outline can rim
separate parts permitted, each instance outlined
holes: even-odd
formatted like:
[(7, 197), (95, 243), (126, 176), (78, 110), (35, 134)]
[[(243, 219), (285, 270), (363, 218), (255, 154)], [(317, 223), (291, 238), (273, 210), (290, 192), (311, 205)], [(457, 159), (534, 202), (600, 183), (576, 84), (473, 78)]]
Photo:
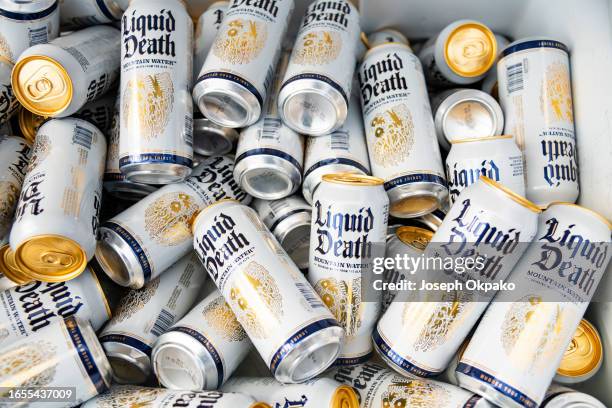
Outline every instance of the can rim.
[[(431, 240), (435, 232), (423, 228), (412, 226), (401, 226), (396, 229), (395, 234), (398, 239), (403, 243), (416, 249), (420, 250), (424, 250), (427, 245)], [(424, 244), (422, 248), (419, 245)]]
[(358, 186), (360, 185), (367, 186), (378, 186), (384, 184), (384, 180), (378, 177), (358, 174), (350, 172), (343, 172), (339, 173), (330, 173), (322, 175), (322, 181), (339, 184)]
[(487, 141), (499, 139), (513, 139), (514, 135), (494, 135), (496, 136), (479, 137), (469, 138), (465, 139), (453, 140), (450, 141), (451, 145), (456, 144), (467, 143), (483, 141)]
[(552, 206), (557, 205), (573, 206), (587, 211), (594, 215), (606, 224), (609, 229), (612, 230), (612, 222), (604, 216), (598, 212), (589, 208), (585, 207), (581, 205), (570, 202), (559, 201), (555, 201), (547, 205), (548, 206), (541, 207), (542, 210), (546, 210)]
[[(583, 318), (580, 322), (577, 329), (581, 328), (586, 335), (588, 343), (595, 349), (594, 358), (590, 358), (581, 367), (574, 369), (569, 368), (565, 369), (562, 368), (563, 362), (563, 357), (555, 374), (566, 377), (580, 377), (588, 374), (599, 368), (603, 359), (603, 346), (600, 334), (592, 324)], [(575, 336), (573, 336), (572, 341), (574, 340)]]
[(397, 42), (389, 42), (380, 44), (368, 49), (368, 51), (364, 54), (363, 59), (364, 61), (374, 50), (378, 50), (383, 47), (392, 46), (400, 46), (412, 54), (413, 54), (412, 48), (408, 45), (403, 43)]
[(32, 279), (15, 266), (11, 267), (11, 265), (6, 261), (5, 257), (12, 255), (14, 256), (14, 253), (11, 249), (9, 244), (5, 244), (4, 246), (0, 247), (0, 270), (7, 278), (16, 283), (20, 285), (26, 284), (32, 281)]
[(334, 392), (332, 396), (331, 401), (330, 408), (359, 408), (359, 401), (355, 392), (352, 387), (343, 384), (337, 387)]
[[(491, 29), (482, 23), (470, 20), (460, 24), (451, 31), (446, 38), (443, 45), (444, 51), (443, 55), (446, 63), (451, 70), (456, 74), (465, 77), (471, 78), (480, 76), (487, 72), (491, 67), (497, 58), (497, 41)], [(466, 71), (452, 61), (449, 54), (450, 43), (455, 34), (460, 31), (464, 30), (467, 28), (472, 28), (480, 31), (484, 34), (491, 45), (492, 45), (487, 62), (481, 66), (478, 70), (472, 70)]]
[(194, 213), (190, 220), (188, 221), (188, 225), (190, 225), (192, 233), (193, 233), (196, 226), (198, 222), (199, 217), (205, 212), (209, 210), (210, 208), (219, 204), (225, 204), (223, 203), (234, 202), (240, 204), (242, 203), (238, 200), (233, 198), (223, 198), (214, 202)]
[(479, 179), (490, 186), (499, 190), (505, 194), (514, 201), (524, 207), (538, 214), (542, 212), (541, 208), (526, 198), (516, 193), (508, 188), (497, 182), (483, 175), (481, 175)]

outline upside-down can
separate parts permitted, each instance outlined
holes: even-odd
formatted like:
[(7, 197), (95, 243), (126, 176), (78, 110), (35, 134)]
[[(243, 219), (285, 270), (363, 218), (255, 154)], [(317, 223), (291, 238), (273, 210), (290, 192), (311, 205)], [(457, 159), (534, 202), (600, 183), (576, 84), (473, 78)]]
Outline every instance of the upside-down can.
[(118, 2), (114, 0), (60, 0), (60, 23), (63, 30), (68, 31), (89, 26), (112, 23), (117, 21), (121, 18), (123, 11)]
[(229, 4), (228, 0), (216, 1), (209, 6), (198, 18), (195, 30), (194, 41), (193, 68), (193, 83), (197, 81), (199, 73), (203, 66), (207, 56), (219, 30)]
[[(11, 82), (11, 74), (14, 64), (5, 57), (0, 54), (0, 125), (8, 124), (8, 121), (18, 109), (20, 105), (13, 92)], [(0, 129), (0, 134), (4, 133)]]
[(8, 242), (8, 235), (11, 229), (13, 218), (19, 197), (26, 174), (31, 153), (31, 145), (22, 138), (15, 136), (6, 136), (0, 135), (0, 242), (4, 243)]
[(273, 375), (279, 381), (292, 383), (306, 381), (321, 373), (335, 361), (342, 341), (342, 330), (337, 321), (321, 301), (306, 279), (259, 218), (254, 210), (234, 200), (223, 200), (202, 210), (193, 223), (195, 249), (202, 262)]
[(553, 381), (563, 384), (572, 384), (586, 381), (594, 376), (600, 369), (603, 361), (604, 347), (598, 331), (590, 322), (583, 318), (580, 322), (563, 356), (555, 375)]
[(38, 132), (27, 172), (20, 195), (10, 236), (10, 244), (15, 256), (15, 261), (20, 270), (33, 279), (52, 282), (63, 281), (77, 277), (85, 268), (95, 251), (106, 146), (104, 136), (95, 126), (81, 119), (65, 118), (50, 120), (41, 126)]
[(182, 181), (190, 175), (193, 156), (192, 144), (193, 110), (190, 92), (192, 77), (193, 23), (182, 0), (132, 0), (122, 18), (120, 140), (120, 169), (129, 181), (150, 184), (168, 184)]
[(357, 74), (360, 83), (362, 108), (372, 175), (385, 179), (385, 187), (390, 199), (390, 214), (397, 217), (406, 218), (414, 217), (432, 212), (442, 206), (448, 195), (440, 151), (437, 141), (423, 73), (419, 60), (405, 44), (389, 43), (370, 49), (366, 54)]
[(218, 125), (194, 111), (193, 136), (194, 163), (196, 160), (195, 155), (214, 156), (227, 154), (233, 151), (239, 138), (239, 134), (237, 130), (233, 128), (225, 127)]

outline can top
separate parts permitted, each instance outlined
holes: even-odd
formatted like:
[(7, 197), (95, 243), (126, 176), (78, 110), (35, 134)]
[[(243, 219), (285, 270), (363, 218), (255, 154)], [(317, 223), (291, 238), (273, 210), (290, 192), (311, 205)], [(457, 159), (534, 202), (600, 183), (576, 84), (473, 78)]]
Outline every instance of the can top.
[(497, 182), (481, 174), (480, 180), (489, 185), (499, 190), (505, 194), (514, 201), (526, 208), (536, 213), (542, 213), (542, 209), (535, 204), (524, 197), (523, 197)]
[(21, 243), (15, 252), (15, 260), (18, 267), (27, 275), (36, 280), (47, 282), (57, 282), (69, 280), (74, 278), (81, 274), (85, 269), (87, 264), (87, 258), (85, 253), (78, 243), (66, 237), (57, 235), (37, 235)]
[(444, 57), (446, 62), (452, 71), (461, 76), (466, 77), (475, 77), (483, 74), (490, 69), (497, 57), (497, 42), (494, 34), (486, 25), (473, 21), (468, 21), (456, 27), (448, 36), (444, 44)]
[(569, 202), (563, 202), (559, 201), (557, 202), (553, 202), (543, 209), (546, 209), (550, 207), (555, 205), (559, 205), (572, 206), (577, 207), (591, 213), (602, 221), (603, 221), (605, 225), (607, 225), (610, 230), (612, 230), (612, 222), (605, 217), (599, 213), (593, 210), (577, 204)]
[(432, 231), (425, 229), (417, 227), (411, 226), (404, 226), (397, 228), (396, 235), (401, 242), (418, 250), (423, 251), (428, 244), (431, 240), (434, 234)]
[(6, 244), (0, 248), (0, 271), (9, 279), (17, 284), (22, 285), (32, 281), (32, 279), (23, 273), (19, 268), (15, 262), (14, 252), (13, 252), (8, 244)]
[(37, 132), (41, 125), (45, 122), (46, 118), (42, 116), (36, 114), (32, 112), (21, 106), (18, 113), (18, 124), (21, 132), (24, 137), (28, 142), (33, 143), (36, 137)]
[(378, 177), (370, 176), (354, 173), (346, 172), (338, 173), (326, 174), (322, 176), (322, 181), (340, 184), (344, 184), (358, 186), (378, 186), (384, 184), (384, 180)]
[(187, 223), (191, 228), (192, 234), (195, 227), (201, 215), (212, 207), (220, 204), (231, 203), (236, 203), (240, 204), (241, 202), (239, 200), (231, 198), (224, 198), (210, 204), (202, 209), (198, 211), (196, 211)]
[(67, 71), (59, 62), (45, 55), (31, 55), (19, 60), (12, 71), (11, 82), (16, 97), (25, 108), (41, 116), (53, 116), (65, 110), (73, 99), (73, 86), (72, 81)]
[(593, 325), (585, 319), (582, 319), (562, 358), (561, 362), (557, 370), (557, 374), (562, 376), (573, 377), (583, 376), (598, 368), (602, 362), (603, 356), (603, 345), (599, 334)]
[(410, 46), (410, 42), (404, 34), (398, 30), (390, 27), (385, 27), (375, 30), (369, 34), (369, 36), (378, 35), (388, 33), (389, 37), (394, 36), (400, 41), (385, 41), (372, 45), (370, 42), (366, 33), (362, 31), (360, 34), (360, 38), (363, 45), (368, 49), (370, 49), (378, 45), (390, 43), (401, 43)]
[(373, 46), (374, 47), (368, 49), (368, 51), (364, 54), (363, 59), (365, 60), (369, 55), (375, 51), (378, 51), (384, 47), (388, 47), (390, 46), (403, 48), (405, 50), (411, 53), (413, 53), (412, 49), (409, 45), (399, 42), (385, 42), (387, 43), (383, 43)]
[(511, 139), (514, 137), (511, 135), (495, 135), (497, 136), (480, 137), (463, 139), (451, 140), (450, 143), (453, 144), (469, 143), (474, 142), (479, 142), (495, 140), (500, 139)]
[(250, 408), (272, 408), (270, 405), (264, 402), (256, 402), (249, 407)]
[(332, 396), (331, 401), (330, 408), (359, 408), (359, 401), (355, 392), (352, 388), (346, 385), (340, 385), (334, 392)]

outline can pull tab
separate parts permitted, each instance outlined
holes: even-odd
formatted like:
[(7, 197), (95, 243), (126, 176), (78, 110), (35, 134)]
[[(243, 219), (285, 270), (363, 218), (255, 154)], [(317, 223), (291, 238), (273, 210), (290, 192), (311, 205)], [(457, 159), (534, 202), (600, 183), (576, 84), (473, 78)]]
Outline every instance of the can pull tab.
[(40, 102), (62, 95), (66, 92), (67, 87), (64, 80), (53, 67), (46, 66), (42, 66), (31, 75), (25, 82), (24, 87), (28, 98), (33, 101)]
[(44, 264), (56, 266), (60, 266), (64, 267), (72, 265), (76, 262), (75, 258), (69, 254), (58, 252), (53, 251), (49, 251), (41, 254), (41, 262)]
[(488, 54), (488, 44), (484, 41), (480, 39), (468, 39), (463, 46), (462, 51), (463, 49), (462, 55), (467, 59), (478, 59), (483, 57)]

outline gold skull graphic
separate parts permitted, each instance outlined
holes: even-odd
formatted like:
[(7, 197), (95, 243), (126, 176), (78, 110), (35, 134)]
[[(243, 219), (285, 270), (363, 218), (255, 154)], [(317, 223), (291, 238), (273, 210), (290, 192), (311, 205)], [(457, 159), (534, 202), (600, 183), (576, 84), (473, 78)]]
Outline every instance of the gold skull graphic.
[(335, 60), (339, 55), (342, 45), (340, 34), (336, 32), (322, 31), (316, 31), (305, 34), (296, 44), (296, 48), (293, 53), (292, 60), (296, 63), (302, 65), (320, 65), (327, 64)]
[(159, 286), (160, 281), (159, 276), (149, 282), (143, 287), (140, 289), (132, 289), (123, 297), (114, 315), (112, 320), (118, 322), (122, 322), (127, 319), (128, 319), (135, 313), (141, 309), (149, 302), (156, 292)]
[[(468, 304), (458, 296), (451, 295), (454, 299), (449, 299), (434, 303), (424, 303), (421, 305), (416, 305), (417, 308), (422, 306), (429, 316), (414, 344), (415, 349), (425, 351), (433, 350), (445, 343), (447, 338), (452, 334), (454, 330), (460, 323), (462, 319), (461, 315)], [(403, 319), (402, 323), (404, 327), (411, 327), (416, 310), (414, 305), (407, 302), (404, 308)]]
[(400, 377), (394, 377), (391, 384), (387, 385), (387, 390), (381, 395), (381, 404), (382, 408), (432, 408), (445, 407), (449, 402), (449, 392), (431, 381), (425, 380), (411, 380)]
[(245, 331), (237, 320), (231, 309), (222, 296), (218, 296), (215, 300), (205, 307), (203, 311), (203, 316), (207, 323), (211, 327), (227, 341), (235, 342), (244, 340), (247, 336)]
[(128, 386), (114, 385), (111, 390), (99, 396), (96, 400), (96, 406), (99, 408), (137, 408), (154, 407), (153, 403), (159, 395), (164, 394), (167, 390), (160, 388), (153, 388)]
[(373, 148), (373, 157), (375, 162), (384, 167), (399, 165), (409, 155), (414, 142), (414, 125), (411, 113), (406, 104), (398, 104), (378, 114), (371, 120), (370, 125), (371, 131), (374, 135)]
[(265, 25), (260, 22), (251, 20), (238, 18), (228, 22), (225, 29), (219, 32), (213, 45), (213, 54), (228, 64), (247, 64), (256, 58), (262, 50), (267, 38), (267, 31)]
[(331, 278), (327, 278), (317, 281), (314, 288), (321, 298), (324, 303), (344, 329), (347, 335), (354, 335), (361, 326), (361, 285), (360, 278), (356, 278), (350, 281), (338, 280)]
[(158, 198), (145, 209), (145, 229), (151, 238), (160, 245), (169, 246), (175, 246), (180, 244), (192, 237), (189, 223), (194, 214), (198, 211), (199, 207), (192, 196), (178, 191), (165, 194)]
[[(51, 343), (45, 340), (38, 340), (15, 346), (4, 350), (0, 356), (0, 377), (3, 384), (10, 387), (42, 387), (51, 383), (55, 375), (57, 362), (56, 355), (56, 347)], [(9, 391), (4, 391), (0, 396), (6, 396)]]
[(557, 63), (553, 63), (547, 67), (546, 74), (542, 82), (540, 96), (540, 108), (543, 115), (550, 116), (556, 121), (560, 121), (564, 120), (573, 124), (573, 110), (571, 94), (570, 75), (568, 68), (565, 64)]

